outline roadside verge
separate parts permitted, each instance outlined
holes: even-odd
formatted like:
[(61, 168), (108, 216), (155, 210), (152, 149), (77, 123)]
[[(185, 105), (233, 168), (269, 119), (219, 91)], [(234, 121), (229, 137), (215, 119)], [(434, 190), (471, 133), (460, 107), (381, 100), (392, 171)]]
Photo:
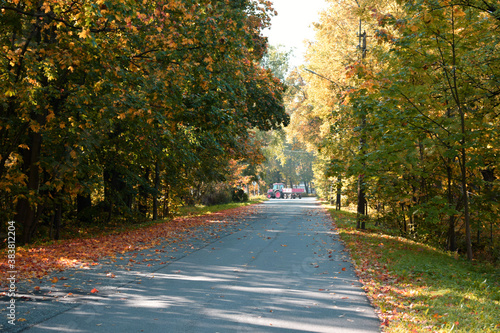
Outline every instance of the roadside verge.
[(331, 206), (323, 205), (329, 211), (341, 237), (352, 256), (356, 271), (372, 303), (376, 308), (385, 332), (500, 332), (500, 278), (500, 269), (491, 264), (480, 262), (469, 262), (453, 255), (407, 239), (384, 234), (382, 229), (356, 230), (355, 214), (336, 210)]

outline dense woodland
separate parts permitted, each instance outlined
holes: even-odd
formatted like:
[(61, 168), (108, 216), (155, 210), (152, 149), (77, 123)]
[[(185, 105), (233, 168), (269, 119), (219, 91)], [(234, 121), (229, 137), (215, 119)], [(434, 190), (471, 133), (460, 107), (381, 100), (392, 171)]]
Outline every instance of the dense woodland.
[(270, 16), (274, 14), (269, 1), (234, 0), (193, 0), (123, 1), (51, 0), (41, 1), (1, 0), (0, 5), (0, 92), (0, 218), (4, 223), (14, 219), (19, 242), (28, 243), (40, 236), (58, 238), (62, 226), (145, 218), (156, 219), (163, 217), (177, 204), (199, 202), (202, 195), (210, 191), (221, 193), (220, 189), (237, 185), (238, 177), (252, 177), (254, 168), (264, 158), (258, 147), (255, 131), (275, 129), (290, 122), (283, 105), (284, 85), (270, 72), (259, 65), (268, 44), (260, 32), (269, 24)]
[(306, 63), (300, 68), (288, 68), (289, 51), (269, 46), (261, 33), (274, 14), (270, 0), (212, 0), (118, 1), (54, 0), (40, 1), (0, 0), (0, 30), (0, 86), (0, 220), (15, 220), (20, 241), (27, 243), (40, 236), (58, 238), (62, 226), (163, 218), (177, 205), (223, 201), (233, 187), (257, 181), (314, 184), (318, 194), (342, 207), (357, 207), (359, 228), (369, 228), (374, 222), (397, 230), (400, 235), (473, 257), (500, 258), (499, 214), (500, 76), (500, 4), (495, 0), (331, 0), (316, 25), (316, 40), (309, 45)]
[[(317, 154), (314, 167), (316, 186), (323, 197), (329, 198), (340, 207), (350, 204), (358, 208), (358, 228), (366, 228), (371, 223), (382, 223), (399, 231), (400, 235), (429, 243), (447, 250), (466, 254), (469, 259), (476, 257), (500, 259), (499, 229), (500, 65), (500, 4), (495, 0), (413, 0), (409, 1), (381, 0), (332, 0), (316, 26), (316, 41), (310, 44), (306, 67), (291, 73), (288, 78), (298, 89), (292, 104), (295, 109), (287, 132)], [(371, 219), (367, 223), (366, 212)]]

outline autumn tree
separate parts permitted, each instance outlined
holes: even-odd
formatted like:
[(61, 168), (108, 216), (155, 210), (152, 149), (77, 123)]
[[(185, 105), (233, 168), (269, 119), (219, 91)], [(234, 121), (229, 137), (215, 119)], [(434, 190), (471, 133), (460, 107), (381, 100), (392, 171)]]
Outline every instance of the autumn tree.
[[(325, 134), (318, 148), (322, 150), (324, 168), (316, 168), (322, 178), (331, 176), (328, 170), (353, 176), (362, 171), (367, 181), (367, 196), (383, 221), (396, 225), (403, 235), (432, 242), (450, 250), (462, 249), (471, 260), (474, 247), (472, 230), (476, 230), (476, 246), (480, 250), (481, 236), (489, 229), (490, 244), (493, 245), (493, 231), (499, 220), (491, 214), (497, 209), (498, 199), (490, 192), (497, 186), (498, 152), (498, 98), (499, 94), (497, 57), (498, 37), (494, 32), (499, 27), (496, 4), (486, 1), (423, 1), (331, 2), (331, 6), (317, 26), (319, 42), (312, 46), (308, 67), (322, 76), (310, 74), (306, 78), (309, 84), (308, 94), (315, 101), (309, 115), (325, 110), (321, 118)], [(362, 62), (355, 60), (356, 51), (345, 36), (355, 41), (353, 33), (358, 30), (358, 37), (365, 35), (354, 26), (359, 19), (370, 39)], [(365, 137), (365, 150), (359, 155), (356, 145), (361, 135)], [(347, 168), (335, 168), (333, 162), (339, 160)]]
[(82, 223), (94, 217), (109, 220), (116, 215), (131, 216), (137, 213), (158, 217), (160, 197), (167, 206), (172, 197), (181, 198), (202, 179), (207, 182), (224, 179), (229, 171), (228, 163), (232, 155), (246, 156), (244, 141), (250, 140), (248, 129), (256, 127), (267, 130), (288, 122), (282, 103), (283, 85), (257, 64), (266, 50), (266, 39), (259, 33), (268, 24), (272, 9), (266, 1), (158, 1), (96, 2), (50, 1), (40, 2), (11, 0), (0, 3), (1, 44), (3, 51), (0, 66), (1, 83), (0, 170), (2, 219), (16, 219), (24, 242), (30, 242), (40, 224), (61, 226), (61, 210), (68, 221), (75, 212)]
[[(301, 141), (294, 138), (294, 130), (289, 130), (292, 126), (288, 126), (268, 133), (259, 133), (262, 141), (265, 147), (264, 151), (267, 161), (263, 167), (266, 170), (263, 177), (268, 185), (278, 182), (283, 182), (290, 186), (304, 184), (309, 191), (309, 185), (312, 180), (312, 163), (314, 159), (314, 154), (307, 150)], [(287, 113), (290, 115), (290, 122), (294, 124), (295, 120), (298, 115), (298, 109), (296, 104), (297, 98), (300, 99), (301, 84), (295, 73), (297, 73), (297, 69), (289, 69), (289, 62), (292, 53), (291, 50), (287, 50), (281, 45), (276, 46), (270, 46), (267, 52), (261, 62), (262, 66), (269, 69), (273, 74), (283, 82), (286, 88), (286, 93), (283, 95)]]

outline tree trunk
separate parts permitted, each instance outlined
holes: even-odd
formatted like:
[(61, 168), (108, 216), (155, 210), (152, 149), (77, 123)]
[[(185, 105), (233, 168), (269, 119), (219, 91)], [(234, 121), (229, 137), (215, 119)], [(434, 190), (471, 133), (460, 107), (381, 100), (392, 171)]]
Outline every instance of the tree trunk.
[(58, 240), (60, 239), (60, 235), (62, 218), (62, 206), (61, 204), (57, 204), (56, 209), (54, 215), (54, 219), (53, 223), (55, 232), (53, 239)]
[(84, 194), (78, 194), (77, 197), (77, 216), (79, 221), (85, 224), (92, 222), (92, 217), (90, 211), (92, 204), (91, 195), (87, 193), (82, 193)]
[(471, 238), (471, 228), (469, 206), (469, 202), (467, 180), (466, 156), (465, 148), (461, 148), (461, 160), (462, 158), (461, 167), (461, 178), (462, 192), (464, 208), (464, 216), (466, 232), (466, 239), (467, 259), (472, 262), (473, 256)]
[(336, 210), (341, 210), (341, 200), (342, 186), (342, 182), (341, 177), (338, 177), (337, 184), (336, 202)]
[(141, 215), (145, 217), (147, 217), (148, 213), (148, 208), (149, 190), (148, 192), (149, 185), (150, 171), (151, 171), (149, 167), (148, 166), (145, 170), (143, 181), (145, 185), (140, 184), (139, 189), (139, 198), (138, 209)]
[[(449, 217), (448, 234), (448, 251), (456, 251), (456, 234), (455, 229), (456, 219), (453, 215)], [(452, 181), (452, 169), (450, 165), (451, 162), (448, 158), (447, 174), (448, 182), (447, 186), (448, 202), (449, 208), (454, 206), (453, 202)]]
[[(24, 150), (24, 173), (28, 175), (27, 188), (27, 194), (38, 192), (40, 177), (40, 173), (39, 166), (42, 137), (40, 133), (31, 133), (31, 145), (29, 150), (27, 149)], [(18, 200), (16, 216), (15, 220), (22, 225), (23, 230), (22, 237), (22, 242), (26, 244), (30, 242), (33, 234), (36, 230), (37, 224), (37, 206), (27, 198), (22, 198)]]
[(159, 163), (157, 160), (155, 163), (155, 174), (154, 185), (155, 191), (153, 197), (153, 220), (157, 220), (158, 218), (158, 197), (160, 182), (160, 174)]
[(366, 220), (365, 222), (366, 216), (366, 200), (364, 188), (364, 176), (359, 174), (358, 179), (358, 191), (357, 212), (357, 228), (365, 229), (366, 227)]

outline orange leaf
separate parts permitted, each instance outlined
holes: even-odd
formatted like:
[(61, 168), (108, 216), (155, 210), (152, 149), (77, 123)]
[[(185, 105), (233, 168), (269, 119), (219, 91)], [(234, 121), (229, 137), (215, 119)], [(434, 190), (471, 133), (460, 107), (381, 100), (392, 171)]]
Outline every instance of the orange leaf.
[(95, 288), (94, 287), (91, 291), (91, 293), (98, 293), (99, 291)]
[(52, 283), (56, 283), (60, 280), (56, 277), (55, 277), (51, 280)]
[(346, 270), (345, 266), (343, 269), (342, 267), (342, 271), (346, 271)]

